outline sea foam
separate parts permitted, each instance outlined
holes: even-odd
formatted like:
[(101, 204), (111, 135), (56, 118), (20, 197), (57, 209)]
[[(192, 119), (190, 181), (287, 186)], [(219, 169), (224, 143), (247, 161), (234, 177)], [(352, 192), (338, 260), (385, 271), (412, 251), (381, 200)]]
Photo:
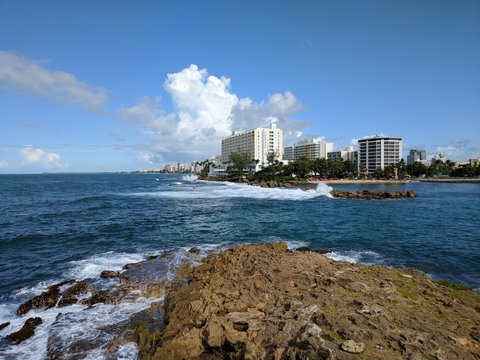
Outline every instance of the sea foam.
[(145, 196), (171, 198), (201, 199), (236, 198), (249, 198), (267, 200), (282, 200), (299, 201), (308, 200), (323, 196), (331, 198), (330, 192), (333, 188), (323, 183), (319, 183), (315, 189), (308, 190), (285, 188), (266, 188), (244, 184), (232, 183), (222, 183), (206, 184), (206, 186), (190, 187), (176, 187), (175, 190), (171, 190), (152, 192), (147, 192), (128, 194), (135, 196)]

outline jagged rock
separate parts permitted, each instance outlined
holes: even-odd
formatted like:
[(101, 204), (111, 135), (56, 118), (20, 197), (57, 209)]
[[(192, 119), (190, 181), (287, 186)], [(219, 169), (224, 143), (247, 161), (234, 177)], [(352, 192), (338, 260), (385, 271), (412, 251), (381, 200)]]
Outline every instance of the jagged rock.
[[(207, 256), (198, 266), (183, 268), (175, 285), (169, 288), (162, 310), (164, 317), (160, 327), (159, 320), (144, 318), (142, 324), (136, 323), (134, 329), (142, 329), (141, 336), (134, 337), (142, 359), (336, 359), (353, 359), (358, 351), (364, 352), (360, 356), (375, 359), (388, 359), (405, 358), (418, 351), (428, 358), (436, 358), (440, 354), (454, 354), (453, 358), (473, 360), (480, 350), (478, 325), (480, 318), (477, 308), (480, 300), (480, 295), (471, 290), (454, 290), (437, 284), (420, 272), (407, 271), (416, 275), (411, 278), (402, 277), (403, 270), (333, 261), (324, 256), (307, 251), (289, 252), (286, 242), (237, 247)], [(440, 298), (455, 305), (447, 308), (440, 302)]]
[(18, 344), (26, 340), (34, 335), (36, 327), (42, 323), (43, 322), (41, 318), (40, 317), (36, 317), (34, 318), (30, 318), (26, 320), (26, 321), (20, 330), (16, 332), (10, 334), (6, 336), (6, 338)]
[(303, 246), (296, 249), (295, 250), (295, 251), (304, 252), (313, 252), (321, 254), (324, 254), (328, 252), (328, 251), (323, 250), (319, 249), (312, 249), (307, 246)]
[(127, 270), (135, 268), (139, 266), (139, 263), (131, 263), (124, 265), (122, 269), (125, 270)]
[(120, 273), (118, 271), (110, 270), (105, 270), (101, 272), (100, 277), (106, 279), (111, 278), (115, 278), (119, 277)]
[(1, 324), (0, 325), (0, 331), (4, 329), (5, 328), (10, 325), (10, 322), (6, 322)]
[(416, 194), (414, 191), (410, 190), (404, 192), (400, 191), (386, 192), (373, 191), (369, 190), (357, 191), (355, 194), (349, 191), (337, 190), (333, 190), (329, 193), (336, 198), (359, 199), (392, 199), (411, 198), (415, 198)]
[(195, 254), (199, 254), (201, 250), (200, 249), (196, 247), (192, 247), (189, 251), (189, 253)]
[(91, 286), (88, 285), (87, 280), (84, 280), (77, 282), (62, 293), (62, 296), (58, 304), (59, 307), (67, 306), (78, 302), (78, 295), (85, 293), (91, 290)]
[(60, 296), (60, 287), (69, 283), (75, 282), (72, 280), (68, 280), (53, 285), (47, 288), (47, 291), (43, 292), (22, 304), (19, 307), (16, 311), (18, 315), (24, 315), (29, 311), (33, 309), (48, 309), (54, 307), (57, 303)]
[(108, 302), (111, 298), (111, 296), (105, 292), (103, 291), (98, 291), (90, 297), (89, 298), (82, 301), (82, 304), (84, 304), (90, 307), (98, 303), (104, 303)]
[(342, 349), (343, 350), (350, 353), (361, 353), (364, 349), (365, 346), (364, 343), (360, 342), (356, 342), (352, 340), (348, 340), (344, 342), (343, 343), (341, 347)]

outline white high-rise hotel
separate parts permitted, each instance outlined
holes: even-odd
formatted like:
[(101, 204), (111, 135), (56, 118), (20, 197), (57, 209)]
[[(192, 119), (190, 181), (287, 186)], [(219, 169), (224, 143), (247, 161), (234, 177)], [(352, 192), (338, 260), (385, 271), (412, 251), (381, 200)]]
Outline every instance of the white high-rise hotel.
[(358, 141), (359, 149), (359, 165), (361, 173), (365, 173), (366, 170), (371, 173), (378, 169), (383, 169), (387, 166), (397, 164), (402, 159), (402, 138), (396, 137), (387, 137), (382, 135), (378, 135), (374, 137), (362, 139)]
[(246, 153), (253, 160), (259, 160), (259, 162), (256, 166), (256, 171), (267, 165), (267, 154), (273, 151), (276, 155), (276, 159), (281, 160), (283, 157), (283, 133), (282, 129), (277, 128), (275, 122), (271, 122), (270, 128), (258, 128), (247, 131), (235, 132), (230, 136), (223, 139), (221, 143), (221, 154), (223, 162), (229, 162), (231, 153)]

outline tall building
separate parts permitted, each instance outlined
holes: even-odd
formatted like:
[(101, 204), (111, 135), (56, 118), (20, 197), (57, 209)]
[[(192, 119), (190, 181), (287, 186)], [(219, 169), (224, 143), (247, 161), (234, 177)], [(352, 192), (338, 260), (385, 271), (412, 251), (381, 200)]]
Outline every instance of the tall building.
[(229, 162), (231, 153), (247, 153), (252, 160), (259, 160), (259, 161), (255, 168), (256, 171), (267, 165), (267, 154), (271, 152), (276, 153), (276, 159), (282, 160), (283, 156), (283, 133), (282, 129), (277, 128), (275, 122), (271, 122), (270, 128), (257, 128), (252, 130), (232, 133), (232, 135), (223, 139), (221, 143), (222, 159), (223, 162)]
[(333, 151), (333, 143), (328, 143), (322, 138), (309, 138), (298, 142), (289, 147), (284, 147), (284, 160), (293, 160), (301, 158), (312, 159), (323, 158), (327, 158), (327, 154)]
[(402, 138), (396, 137), (387, 137), (382, 135), (378, 135), (373, 137), (362, 139), (358, 141), (359, 149), (359, 163), (360, 171), (363, 175), (367, 170), (369, 174), (372, 173), (379, 169), (383, 169), (387, 166), (399, 163), (402, 157)]
[(407, 157), (407, 164), (410, 165), (416, 163), (414, 162), (419, 162), (425, 164), (427, 163), (426, 152), (424, 149), (410, 149), (409, 154)]

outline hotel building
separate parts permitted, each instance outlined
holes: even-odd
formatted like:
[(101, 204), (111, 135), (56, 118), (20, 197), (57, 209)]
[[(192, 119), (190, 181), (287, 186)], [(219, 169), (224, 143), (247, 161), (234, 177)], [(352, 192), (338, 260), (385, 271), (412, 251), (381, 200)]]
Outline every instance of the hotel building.
[(252, 160), (259, 160), (255, 167), (255, 171), (259, 171), (262, 167), (267, 165), (267, 154), (273, 151), (276, 155), (276, 159), (281, 160), (283, 157), (283, 130), (276, 127), (276, 123), (272, 122), (269, 128), (258, 128), (247, 131), (235, 132), (230, 136), (222, 139), (221, 146), (221, 157), (223, 162), (229, 162), (231, 153), (247, 153)]
[(322, 138), (310, 138), (296, 143), (289, 147), (284, 147), (284, 154), (283, 159), (288, 160), (293, 160), (301, 158), (312, 159), (323, 158), (327, 158), (327, 154), (333, 151), (333, 143), (328, 143)]
[(402, 138), (396, 137), (389, 137), (378, 135), (373, 137), (362, 139), (358, 141), (359, 149), (359, 165), (361, 174), (369, 173), (373, 173), (378, 169), (383, 169), (387, 166), (399, 163), (402, 157)]
[(328, 160), (337, 161), (346, 161), (348, 160), (354, 163), (354, 164), (358, 164), (358, 152), (353, 150), (353, 146), (348, 146), (345, 150), (339, 151), (328, 152), (327, 157)]

